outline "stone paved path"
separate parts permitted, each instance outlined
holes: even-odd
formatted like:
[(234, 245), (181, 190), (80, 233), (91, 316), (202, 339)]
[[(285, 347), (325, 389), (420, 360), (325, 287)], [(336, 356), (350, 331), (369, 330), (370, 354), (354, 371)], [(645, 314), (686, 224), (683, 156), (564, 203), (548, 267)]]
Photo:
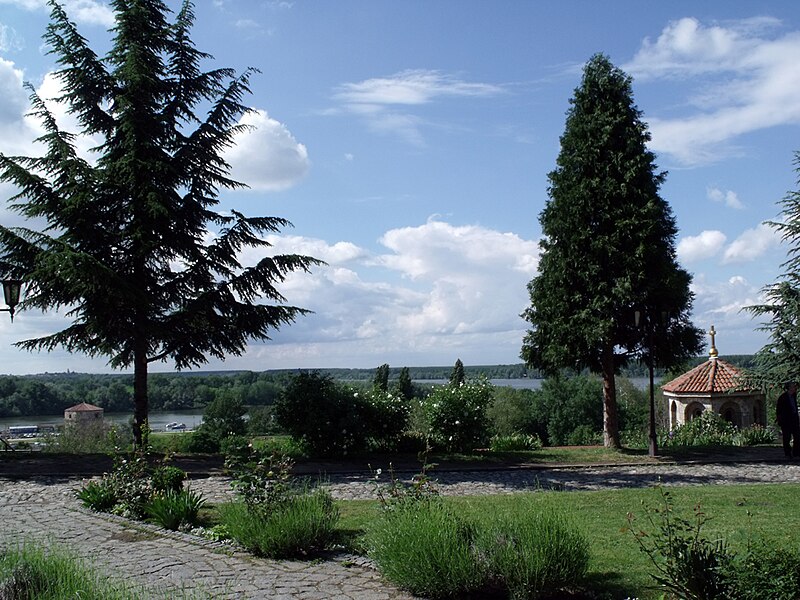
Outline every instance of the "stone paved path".
[[(112, 574), (124, 577), (154, 590), (173, 590), (168, 596), (179, 594), (176, 590), (194, 591), (197, 598), (244, 599), (326, 599), (331, 598), (375, 600), (411, 599), (408, 595), (386, 584), (365, 560), (339, 556), (325, 561), (303, 562), (259, 559), (188, 535), (167, 532), (153, 527), (83, 510), (74, 496), (74, 490), (82, 484), (80, 478), (35, 477), (28, 479), (0, 479), (0, 546), (28, 539), (50, 540), (62, 544)], [(566, 491), (649, 486), (660, 482), (666, 485), (692, 485), (800, 482), (800, 464), (756, 462), (752, 463), (674, 464), (552, 469), (515, 469), (498, 471), (448, 472), (434, 473), (442, 493), (448, 495), (479, 495), (555, 489)], [(374, 498), (375, 482), (366, 474), (339, 474), (325, 478), (325, 483), (336, 498)], [(230, 497), (229, 480), (219, 476), (193, 479), (189, 484), (213, 503)]]

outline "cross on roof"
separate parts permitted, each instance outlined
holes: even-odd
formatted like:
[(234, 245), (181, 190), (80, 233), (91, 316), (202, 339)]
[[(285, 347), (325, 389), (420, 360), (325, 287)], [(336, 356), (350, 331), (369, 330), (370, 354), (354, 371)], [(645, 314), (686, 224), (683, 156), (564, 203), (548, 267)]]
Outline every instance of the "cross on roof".
[(709, 352), (709, 356), (712, 358), (718, 358), (718, 352), (715, 346), (715, 337), (716, 333), (713, 323), (707, 333), (711, 336), (711, 346)]

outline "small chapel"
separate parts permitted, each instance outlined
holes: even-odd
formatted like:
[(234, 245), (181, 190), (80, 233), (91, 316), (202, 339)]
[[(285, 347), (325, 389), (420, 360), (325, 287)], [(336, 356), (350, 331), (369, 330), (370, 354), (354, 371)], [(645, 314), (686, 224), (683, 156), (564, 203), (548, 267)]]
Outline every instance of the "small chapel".
[(727, 421), (741, 428), (757, 425), (766, 426), (766, 398), (762, 391), (742, 388), (742, 371), (719, 357), (715, 342), (716, 331), (712, 325), (709, 331), (711, 342), (708, 360), (673, 380), (663, 385), (662, 390), (666, 401), (670, 430), (680, 426), (708, 411), (718, 414)]

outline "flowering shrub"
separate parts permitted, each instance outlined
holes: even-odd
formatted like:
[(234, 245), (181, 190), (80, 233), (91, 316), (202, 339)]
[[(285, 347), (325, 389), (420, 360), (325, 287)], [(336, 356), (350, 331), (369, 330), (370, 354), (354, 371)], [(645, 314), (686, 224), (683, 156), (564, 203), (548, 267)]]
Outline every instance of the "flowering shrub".
[(410, 412), (410, 404), (405, 398), (398, 394), (376, 388), (363, 394), (363, 400), (368, 408), (366, 423), (372, 447), (377, 449), (392, 450), (396, 449), (397, 443), (407, 426)]
[(493, 387), (486, 378), (464, 382), (458, 385), (448, 385), (435, 388), (425, 401), (424, 407), (428, 429), (432, 439), (436, 445), (448, 451), (470, 451), (484, 444), (488, 436), (488, 424), (486, 410), (493, 397)]

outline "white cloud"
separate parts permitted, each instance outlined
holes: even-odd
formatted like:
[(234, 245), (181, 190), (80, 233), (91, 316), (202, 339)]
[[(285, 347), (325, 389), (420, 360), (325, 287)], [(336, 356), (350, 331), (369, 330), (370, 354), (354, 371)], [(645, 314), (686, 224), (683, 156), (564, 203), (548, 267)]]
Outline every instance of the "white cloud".
[(655, 42), (646, 38), (631, 63), (624, 67), (640, 81), (659, 79), (696, 79), (698, 87), (691, 101), (693, 110), (680, 117), (648, 119), (653, 137), (651, 146), (655, 151), (669, 154), (683, 164), (694, 165), (715, 162), (736, 151), (735, 142), (738, 137), (761, 129), (790, 124), (800, 124), (800, 97), (795, 93), (800, 85), (800, 32), (776, 33), (779, 22), (773, 19), (753, 19), (720, 25), (706, 25), (693, 18), (684, 18), (668, 24)]
[(707, 188), (707, 197), (714, 202), (723, 203), (730, 208), (741, 210), (745, 208), (744, 204), (740, 200), (735, 192), (731, 190), (723, 191), (714, 187)]
[(6, 52), (14, 50), (20, 50), (23, 46), (23, 41), (13, 28), (0, 23), (0, 52)]
[[(102, 26), (109, 28), (114, 26), (114, 16), (113, 12), (107, 3), (94, 0), (63, 0), (60, 2), (64, 7), (66, 12), (70, 20), (78, 23)], [(6, 4), (13, 5), (26, 10), (49, 10), (46, 4), (46, 0), (0, 0), (0, 4)]]
[(392, 133), (415, 145), (424, 144), (421, 128), (424, 122), (419, 116), (411, 113), (410, 109), (442, 99), (457, 97), (489, 97), (503, 93), (504, 89), (498, 85), (482, 83), (469, 83), (451, 75), (432, 70), (406, 70), (389, 77), (375, 78), (353, 83), (345, 83), (339, 86), (334, 95), (334, 99), (341, 103), (346, 111), (361, 116), (372, 130), (381, 133)]
[(234, 146), (225, 151), (223, 157), (232, 167), (231, 178), (247, 184), (253, 191), (277, 191), (289, 188), (301, 180), (307, 174), (310, 164), (306, 147), (295, 139), (285, 125), (272, 118), (263, 110), (255, 110), (243, 116), (240, 123), (251, 127), (236, 136)]
[(695, 236), (688, 236), (681, 239), (678, 244), (677, 249), (677, 254), (681, 263), (690, 263), (710, 258), (718, 254), (722, 248), (726, 240), (725, 234), (717, 230), (706, 230)]
[(750, 262), (762, 256), (771, 248), (775, 247), (779, 242), (779, 237), (774, 228), (764, 223), (745, 231), (725, 249), (723, 256), (723, 264)]
[(693, 317), (695, 325), (707, 331), (713, 324), (717, 332), (716, 345), (721, 354), (753, 353), (758, 347), (753, 348), (753, 343), (763, 344), (766, 338), (762, 333), (754, 331), (758, 324), (744, 308), (762, 302), (760, 287), (753, 285), (742, 275), (734, 275), (726, 281), (711, 281), (703, 274), (695, 276), (691, 288), (695, 295)]
[[(315, 314), (301, 319), (293, 326), (277, 333), (264, 356), (278, 362), (283, 356), (307, 367), (316, 358), (318, 364), (351, 366), (364, 363), (364, 356), (371, 356), (365, 364), (386, 362), (392, 355), (419, 356), (419, 364), (449, 364), (469, 347), (475, 353), (479, 347), (486, 361), (513, 348), (513, 354), (497, 361), (516, 361), (516, 351), (524, 333), (526, 323), (518, 316), (528, 303), (526, 284), (536, 273), (539, 251), (537, 242), (477, 226), (456, 226), (440, 221), (430, 221), (424, 225), (388, 230), (380, 240), (389, 252), (376, 256), (349, 242), (328, 243), (320, 240), (291, 236), (269, 236), (273, 252), (307, 254), (328, 261), (328, 267), (315, 267), (311, 275), (296, 273), (290, 275), (280, 289), (290, 303), (314, 310)], [(259, 257), (253, 256), (246, 260), (253, 263)], [(251, 353), (259, 353), (255, 345)]]

